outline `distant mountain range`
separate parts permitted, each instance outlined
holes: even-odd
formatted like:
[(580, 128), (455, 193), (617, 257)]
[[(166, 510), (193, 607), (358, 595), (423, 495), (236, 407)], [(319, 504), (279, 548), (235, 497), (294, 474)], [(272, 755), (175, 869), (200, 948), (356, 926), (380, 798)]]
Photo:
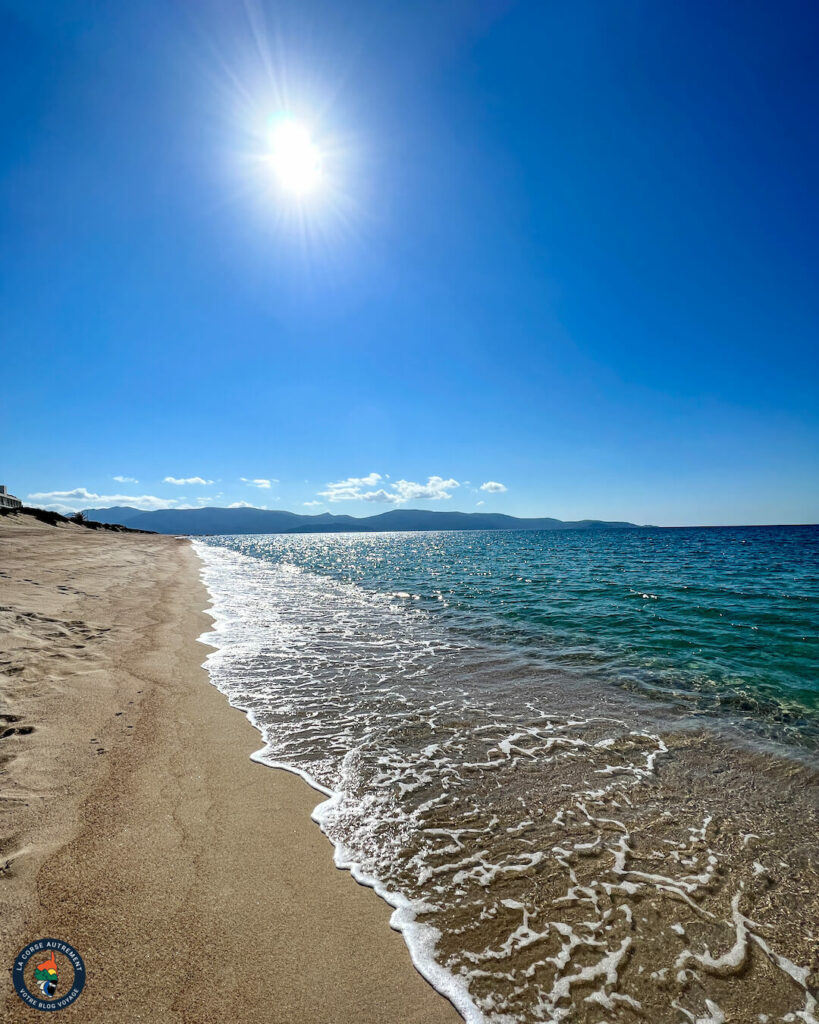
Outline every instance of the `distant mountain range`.
[(314, 515), (302, 515), (290, 512), (245, 507), (227, 508), (169, 509), (145, 511), (125, 505), (103, 509), (85, 508), (84, 513), (89, 519), (103, 523), (119, 524), (136, 529), (166, 534), (200, 535), (217, 534), (242, 534), (407, 531), (450, 530), (567, 530), (634, 529), (639, 527), (632, 523), (585, 520), (571, 522), (550, 518), (521, 518), (495, 513), (471, 513), (409, 509), (396, 509), (363, 518), (325, 513)]

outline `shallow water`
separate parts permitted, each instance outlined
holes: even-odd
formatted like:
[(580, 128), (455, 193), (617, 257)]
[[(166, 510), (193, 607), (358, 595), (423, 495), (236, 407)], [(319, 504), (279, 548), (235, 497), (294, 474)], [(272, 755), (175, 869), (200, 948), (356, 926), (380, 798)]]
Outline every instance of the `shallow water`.
[[(471, 1021), (597, 1021), (644, 1016), (655, 1021), (814, 1020), (813, 978), (817, 909), (815, 777), (808, 766), (816, 747), (817, 695), (810, 667), (816, 644), (817, 531), (642, 531), (638, 534), (428, 534), (218, 538), (197, 544), (217, 618), (208, 665), (213, 681), (252, 716), (265, 738), (264, 760), (299, 772), (329, 795), (315, 816), (336, 847), (336, 860), (390, 899), (418, 967)], [(798, 753), (798, 760), (761, 753), (761, 743)], [(735, 737), (731, 743), (708, 728), (723, 723)]]

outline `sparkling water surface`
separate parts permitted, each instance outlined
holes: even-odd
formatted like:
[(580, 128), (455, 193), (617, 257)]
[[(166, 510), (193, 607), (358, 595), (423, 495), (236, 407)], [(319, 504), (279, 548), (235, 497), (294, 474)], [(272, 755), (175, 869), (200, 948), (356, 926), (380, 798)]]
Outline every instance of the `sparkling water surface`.
[(582, 532), (461, 532), (233, 537), (212, 541), (242, 553), (391, 596), (445, 623), (455, 634), (533, 657), (554, 669), (677, 699), (694, 711), (713, 711), (747, 719), (759, 729), (798, 744), (815, 744), (819, 735), (819, 527), (790, 527), (682, 529)]
[[(819, 599), (819, 529), (809, 528), (241, 536), (197, 540), (215, 618), (208, 666), (212, 681), (251, 716), (265, 738), (260, 760), (298, 772), (328, 796), (314, 815), (336, 848), (336, 860), (388, 899), (417, 966), (471, 1021), (504, 1024), (546, 1021), (598, 1022), (633, 1018), (657, 1021), (816, 1021), (808, 964), (817, 940), (816, 809), (804, 765), (815, 757), (819, 718), (816, 670)], [(744, 749), (709, 746), (723, 725)], [(779, 750), (779, 760), (757, 761), (756, 750)]]

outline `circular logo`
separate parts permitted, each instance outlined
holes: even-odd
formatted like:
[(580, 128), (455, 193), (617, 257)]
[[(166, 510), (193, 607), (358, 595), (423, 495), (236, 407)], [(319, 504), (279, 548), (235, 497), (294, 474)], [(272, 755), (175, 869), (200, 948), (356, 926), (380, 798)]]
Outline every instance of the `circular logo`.
[(55, 938), (43, 938), (29, 944), (16, 957), (13, 970), (13, 981), (15, 989), (22, 1000), (30, 1007), (47, 1012), (54, 1012), (65, 1008), (75, 1001), (82, 992), (86, 976), (85, 966), (81, 956), (71, 945)]

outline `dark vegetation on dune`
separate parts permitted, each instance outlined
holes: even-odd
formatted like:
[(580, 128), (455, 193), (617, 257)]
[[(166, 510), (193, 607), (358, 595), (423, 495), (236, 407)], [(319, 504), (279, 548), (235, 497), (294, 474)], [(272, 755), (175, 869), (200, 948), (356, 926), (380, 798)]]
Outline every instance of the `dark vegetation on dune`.
[(84, 513), (76, 513), (70, 517), (66, 517), (54, 511), (24, 506), (18, 509), (0, 508), (0, 516), (29, 516), (41, 522), (54, 526), (61, 524), (73, 524), (93, 530), (104, 530), (115, 532), (152, 533), (156, 531), (133, 528), (120, 524), (95, 521), (89, 520)]

